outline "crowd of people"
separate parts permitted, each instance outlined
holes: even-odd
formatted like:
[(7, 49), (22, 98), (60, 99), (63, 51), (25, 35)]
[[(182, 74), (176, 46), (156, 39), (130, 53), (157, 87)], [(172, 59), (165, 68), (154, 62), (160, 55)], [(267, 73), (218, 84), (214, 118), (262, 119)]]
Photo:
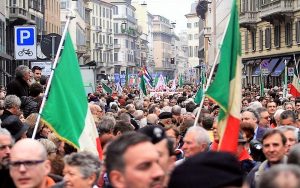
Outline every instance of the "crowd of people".
[[(57, 135), (41, 120), (38, 125), (38, 129), (35, 139), (31, 139), (39, 111), (45, 86), (48, 82), (42, 75), (42, 69), (38, 67), (30, 68), (21, 64), (16, 70), (16, 77), (4, 88), (0, 89), (0, 117), (1, 121), (0, 136), (0, 188), (57, 188), (61, 187), (76, 188), (110, 188), (160, 188), (164, 187), (177, 188), (212, 188), (233, 187), (256, 188), (300, 188), (300, 147), (299, 143), (300, 111), (300, 99), (288, 94), (284, 98), (281, 87), (274, 87), (267, 90), (262, 97), (254, 85), (243, 89), (241, 105), (241, 117), (237, 151), (233, 153), (219, 152), (218, 147), (221, 141), (219, 128), (217, 123), (220, 107), (208, 98), (204, 98), (202, 109), (193, 101), (197, 91), (196, 87), (187, 85), (173, 93), (162, 92), (158, 95), (140, 97), (138, 88), (124, 87), (122, 93), (115, 90), (110, 94), (105, 93), (100, 84), (97, 88), (97, 92), (87, 94), (87, 100), (97, 128), (103, 153), (103, 159), (92, 153), (85, 151), (79, 151)], [(199, 110), (200, 118), (196, 118)]]

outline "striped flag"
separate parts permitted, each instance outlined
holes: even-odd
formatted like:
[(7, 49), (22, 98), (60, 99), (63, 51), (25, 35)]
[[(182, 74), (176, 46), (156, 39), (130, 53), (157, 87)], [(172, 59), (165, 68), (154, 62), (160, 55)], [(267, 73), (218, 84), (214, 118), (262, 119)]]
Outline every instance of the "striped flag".
[(300, 85), (299, 81), (300, 82), (299, 78), (295, 73), (293, 76), (293, 80), (291, 85), (290, 83), (290, 94), (294, 96), (295, 97), (300, 97)]
[(111, 94), (112, 94), (112, 89), (104, 83), (102, 83), (102, 86), (105, 92)]
[(50, 91), (48, 95), (48, 98), (41, 114), (43, 120), (58, 136), (58, 137), (80, 150), (86, 150), (94, 153), (98, 153), (100, 158), (102, 158), (102, 151), (98, 134), (94, 120), (89, 108), (85, 93), (82, 79), (78, 62), (77, 56), (73, 47), (72, 41), (69, 33), (67, 33), (60, 61), (54, 73)]
[(226, 151), (235, 153), (237, 149), (238, 136), (239, 130), (240, 121), (241, 99), (241, 57), (240, 59), (241, 51), (241, 47), (239, 25), (238, 11), (237, 7), (236, 0), (233, 0), (233, 3), (230, 16), (228, 25), (222, 45), (220, 50), (220, 61), (217, 73), (214, 81), (208, 89), (206, 95), (217, 103), (220, 107), (220, 111), (218, 119), (218, 127), (220, 136), (219, 151)]

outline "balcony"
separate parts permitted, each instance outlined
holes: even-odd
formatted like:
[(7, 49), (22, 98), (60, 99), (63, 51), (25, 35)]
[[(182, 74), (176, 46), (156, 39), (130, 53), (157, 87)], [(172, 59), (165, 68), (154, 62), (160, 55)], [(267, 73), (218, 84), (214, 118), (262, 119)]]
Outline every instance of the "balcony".
[(11, 8), (10, 6), (9, 17), (10, 21), (14, 21), (18, 19), (20, 20), (24, 20), (26, 23), (29, 19), (28, 14), (28, 10), (21, 8), (12, 6)]
[(119, 44), (114, 44), (114, 49), (120, 49), (121, 47), (121, 45)]
[(113, 50), (113, 44), (106, 44), (106, 50)]
[(261, 4), (260, 13), (260, 18), (265, 21), (272, 23), (276, 20), (279, 21), (286, 21), (284, 20), (288, 17), (291, 18), (293, 14), (293, 0), (273, 0), (275, 1), (270, 1), (262, 5)]
[(103, 49), (104, 47), (105, 46), (101, 43), (95, 43), (95, 47), (98, 49)]
[(241, 27), (247, 28), (249, 29), (255, 27), (255, 26), (258, 21), (258, 12), (256, 11), (246, 11), (242, 13), (241, 13), (240, 17), (240, 21), (239, 22)]
[(79, 54), (85, 54), (87, 49), (86, 45), (77, 45), (76, 53)]
[(98, 32), (102, 32), (102, 27), (100, 26), (96, 26), (96, 27), (95, 31)]
[(107, 27), (106, 32), (109, 36), (110, 35), (112, 34), (112, 29), (108, 29)]

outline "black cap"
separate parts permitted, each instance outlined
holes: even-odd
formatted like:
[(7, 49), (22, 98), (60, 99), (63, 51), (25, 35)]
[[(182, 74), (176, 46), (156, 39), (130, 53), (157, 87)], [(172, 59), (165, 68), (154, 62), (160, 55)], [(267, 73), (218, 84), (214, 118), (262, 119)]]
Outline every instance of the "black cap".
[(154, 145), (155, 144), (166, 138), (167, 138), (166, 135), (165, 131), (161, 126), (153, 125), (148, 125), (144, 127), (139, 129), (138, 132), (139, 132), (149, 137), (150, 139), (151, 137), (151, 141)]
[(188, 159), (183, 163), (175, 168), (172, 174), (170, 179), (169, 188), (180, 188), (184, 187), (193, 188), (215, 188), (235, 186), (238, 187), (242, 186), (243, 182), (243, 173), (240, 168), (240, 165), (237, 159), (233, 155), (229, 153), (219, 152), (204, 152), (196, 155)]
[(170, 112), (163, 112), (159, 114), (158, 118), (161, 119), (165, 119), (172, 118), (172, 113)]
[(12, 115), (10, 116), (9, 116), (2, 121), (1, 127), (7, 129), (11, 134), (15, 140), (18, 140), (22, 135), (24, 133), (29, 129), (29, 126), (26, 124), (21, 122), (21, 121), (18, 116)]

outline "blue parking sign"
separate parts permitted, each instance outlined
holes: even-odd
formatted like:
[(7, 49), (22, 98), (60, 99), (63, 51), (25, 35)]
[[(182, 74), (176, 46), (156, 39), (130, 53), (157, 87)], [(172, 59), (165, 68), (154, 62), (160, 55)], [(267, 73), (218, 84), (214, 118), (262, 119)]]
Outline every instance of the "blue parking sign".
[(37, 58), (36, 40), (37, 36), (36, 30), (36, 26), (32, 25), (27, 25), (23, 26), (14, 26), (14, 34), (15, 38), (14, 39), (15, 43), (14, 47), (15, 47), (14, 51), (15, 51), (14, 55), (14, 59), (19, 60), (32, 60)]
[(33, 40), (35, 39), (34, 30), (33, 28), (18, 28), (16, 29), (17, 39), (17, 45), (23, 46), (24, 45), (33, 45), (35, 41)]

